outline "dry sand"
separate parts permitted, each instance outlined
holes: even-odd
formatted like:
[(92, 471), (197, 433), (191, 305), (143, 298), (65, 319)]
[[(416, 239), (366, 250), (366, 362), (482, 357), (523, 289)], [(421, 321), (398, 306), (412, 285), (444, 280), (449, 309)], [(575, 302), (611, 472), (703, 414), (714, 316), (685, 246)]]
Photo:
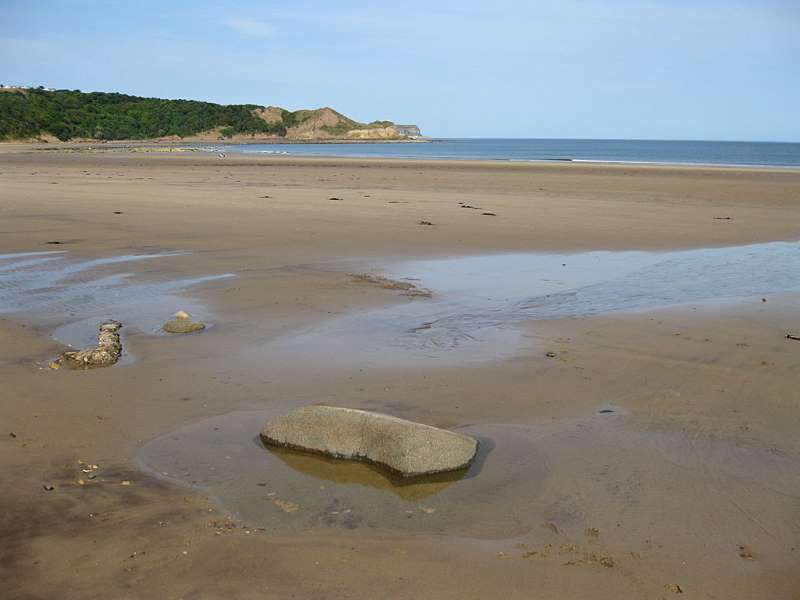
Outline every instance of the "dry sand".
[[(145, 252), (187, 250), (189, 255), (127, 265), (124, 271), (151, 278), (237, 274), (183, 293), (208, 308), (213, 326), (198, 335), (169, 337), (122, 329), (125, 348), (136, 360), (110, 368), (75, 373), (42, 369), (64, 347), (51, 339), (56, 326), (70, 321), (69, 312), (0, 316), (0, 485), (0, 578), (3, 598), (670, 598), (795, 598), (800, 591), (800, 442), (800, 343), (784, 339), (786, 331), (800, 328), (797, 294), (713, 306), (705, 305), (526, 324), (532, 347), (505, 359), (464, 365), (375, 367), (294, 361), (270, 350), (269, 341), (342, 315), (394, 303), (427, 301), (402, 296), (402, 290), (353, 279), (351, 274), (388, 260), (496, 252), (694, 248), (800, 238), (800, 172), (789, 170), (431, 162), (107, 153), (62, 153), (15, 146), (0, 154), (0, 253), (58, 250), (83, 259)], [(312, 523), (296, 533), (228, 517), (216, 498), (155, 478), (139, 469), (142, 447), (160, 435), (237, 410), (278, 411), (318, 402), (377, 410), (451, 429), (475, 425), (496, 433), (499, 458), (507, 431), (522, 431), (530, 442), (528, 471), (487, 459), (482, 475), (498, 483), (484, 495), (463, 497), (462, 507), (428, 498), (409, 507), (416, 529), (378, 518), (348, 521), (308, 519), (312, 498), (263, 499), (281, 523)], [(469, 535), (454, 534), (461, 509), (475, 526)], [(157, 316), (162, 322), (182, 306), (165, 306)]]

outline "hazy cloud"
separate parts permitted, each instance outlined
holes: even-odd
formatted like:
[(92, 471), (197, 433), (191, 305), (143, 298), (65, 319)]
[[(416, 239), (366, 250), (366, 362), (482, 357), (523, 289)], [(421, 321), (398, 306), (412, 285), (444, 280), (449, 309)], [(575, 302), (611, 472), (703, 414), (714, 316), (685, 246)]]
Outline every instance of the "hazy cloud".
[(257, 37), (271, 37), (274, 33), (274, 27), (265, 22), (246, 18), (230, 18), (225, 22), (229, 27), (242, 34)]

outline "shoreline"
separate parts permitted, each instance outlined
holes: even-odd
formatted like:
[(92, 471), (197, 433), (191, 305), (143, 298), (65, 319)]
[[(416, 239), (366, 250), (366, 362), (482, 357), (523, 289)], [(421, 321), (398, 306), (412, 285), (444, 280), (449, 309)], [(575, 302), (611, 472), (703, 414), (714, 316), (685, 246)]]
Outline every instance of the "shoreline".
[[(467, 170), (491, 167), (515, 169), (593, 169), (646, 170), (670, 172), (692, 171), (750, 172), (798, 174), (800, 166), (708, 163), (628, 161), (572, 159), (512, 159), (432, 157), (409, 157), (321, 154), (286, 154), (267, 152), (234, 152), (226, 152), (225, 161), (253, 164), (292, 166), (331, 166), (336, 164), (393, 167), (403, 168), (416, 167), (452, 168), (461, 167)], [(103, 144), (97, 147), (89, 143), (65, 143), (57, 145), (33, 143), (8, 143), (0, 143), (0, 156), (39, 153), (43, 155), (62, 155), (73, 154), (121, 156), (157, 156), (178, 160), (188, 157), (211, 160), (217, 160), (220, 149), (196, 146), (192, 144), (113, 143)], [(375, 141), (362, 143), (396, 143), (392, 142)], [(296, 142), (300, 144), (314, 144), (318, 142)]]
[[(0, 141), (0, 153), (36, 150), (42, 151), (111, 152), (129, 151), (134, 152), (191, 152), (216, 154), (225, 148), (229, 154), (244, 155), (288, 156), (296, 158), (353, 159), (403, 161), (471, 163), (570, 164), (673, 167), (686, 167), (744, 169), (800, 170), (800, 164), (781, 164), (749, 162), (709, 162), (678, 160), (613, 159), (569, 157), (520, 158), (508, 157), (480, 157), (392, 155), (346, 154), (320, 152), (294, 154), (272, 150), (258, 151), (240, 151), (235, 148), (263, 145), (288, 146), (304, 146), (363, 145), (370, 146), (385, 144), (431, 144), (446, 143), (454, 140), (443, 138), (352, 140), (341, 139), (319, 140), (296, 140), (264, 138), (253, 140), (137, 140), (54, 142), (36, 142)], [(752, 142), (768, 144), (795, 144), (791, 142)], [(741, 142), (718, 142), (735, 144)]]

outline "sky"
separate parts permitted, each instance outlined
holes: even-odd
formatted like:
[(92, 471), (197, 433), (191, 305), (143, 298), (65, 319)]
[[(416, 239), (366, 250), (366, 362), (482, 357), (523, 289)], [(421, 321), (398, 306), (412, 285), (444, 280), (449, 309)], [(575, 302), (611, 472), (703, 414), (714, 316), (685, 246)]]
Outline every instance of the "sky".
[(800, 0), (570, 0), (350, 1), (322, 0), (156, 1), (0, 0), (0, 83), (100, 91), (118, 91), (136, 95), (281, 106), (290, 109), (330, 106), (360, 121), (381, 119), (418, 124), (426, 135), (438, 137), (500, 137), (800, 141)]

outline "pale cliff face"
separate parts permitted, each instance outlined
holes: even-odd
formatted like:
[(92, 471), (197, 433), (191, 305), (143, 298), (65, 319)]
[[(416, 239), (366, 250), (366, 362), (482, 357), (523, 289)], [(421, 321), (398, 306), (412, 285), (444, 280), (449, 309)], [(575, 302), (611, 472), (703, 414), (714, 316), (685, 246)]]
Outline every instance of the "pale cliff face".
[(394, 126), (399, 134), (404, 136), (419, 137), (422, 135), (420, 130), (418, 126), (414, 125), (401, 125), (395, 124)]
[(351, 130), (347, 132), (347, 139), (398, 139), (402, 137), (394, 127), (390, 126), (389, 127)]

